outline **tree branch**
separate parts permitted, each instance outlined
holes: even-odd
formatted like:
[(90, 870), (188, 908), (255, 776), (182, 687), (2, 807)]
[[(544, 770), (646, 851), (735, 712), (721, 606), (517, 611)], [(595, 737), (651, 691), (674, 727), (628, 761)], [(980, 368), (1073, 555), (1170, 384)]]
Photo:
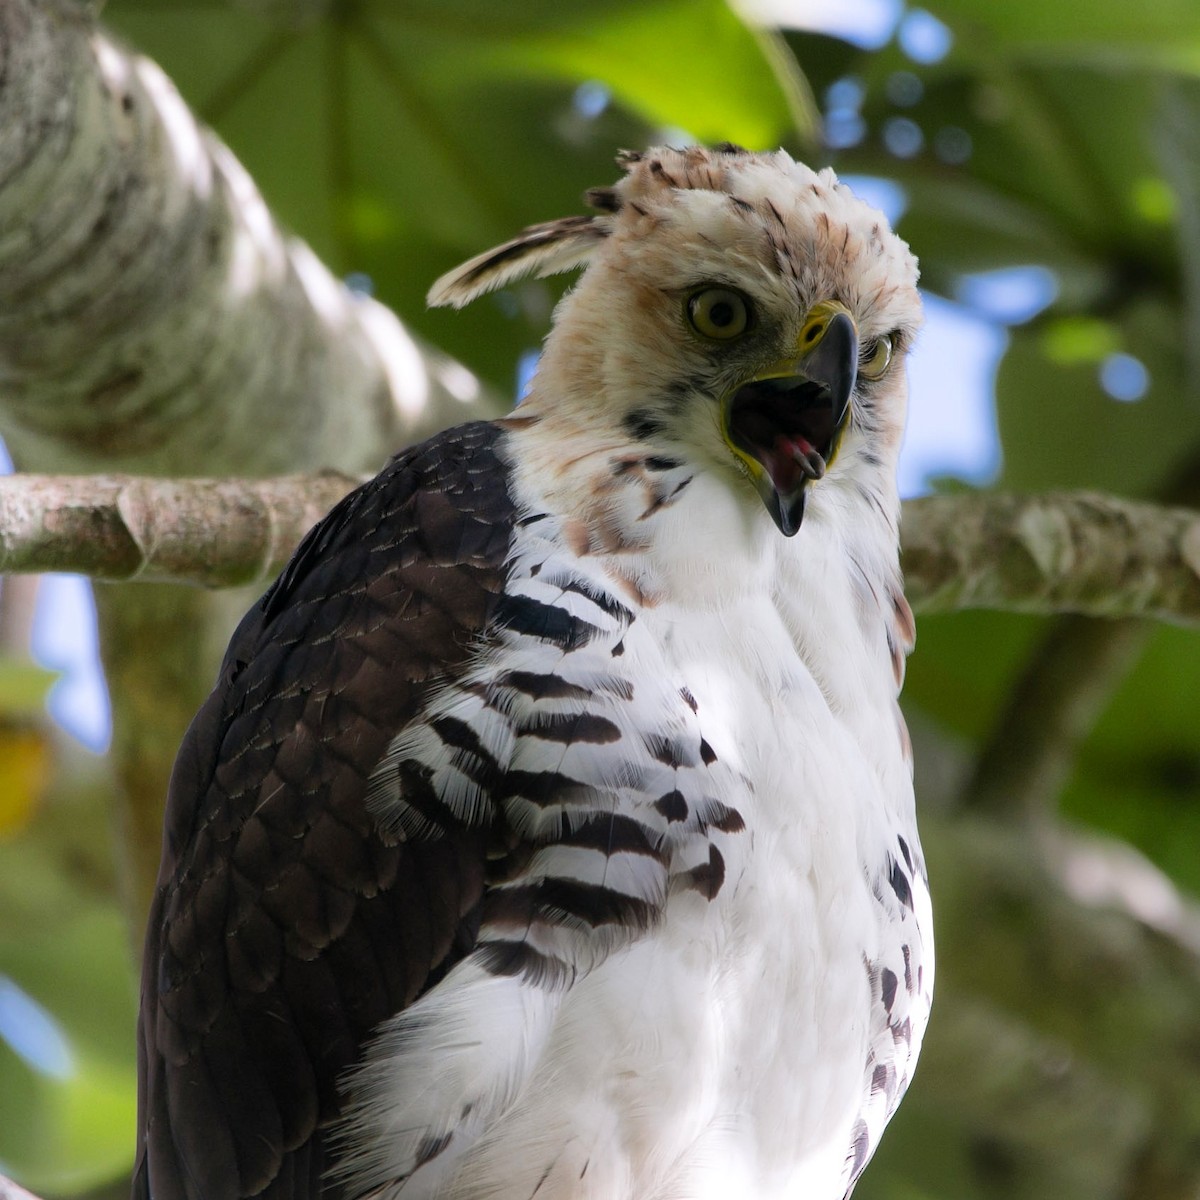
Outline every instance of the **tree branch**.
[[(1062, 493), (1033, 497), (992, 494), (930, 497), (905, 504), (903, 524), (906, 585), (915, 610), (928, 614), (979, 606), (1027, 612), (1074, 612), (1111, 617), (1138, 615), (1200, 625), (1200, 513), (1087, 493)], [(214, 587), (267, 582), (282, 566), (304, 532), (356, 482), (356, 477), (328, 473), (257, 480), (156, 479), (116, 475), (70, 477), (19, 474), (0, 478), (0, 571), (78, 571), (99, 579), (188, 583)]]
[(1035, 613), (1073, 612), (1102, 617), (1143, 616), (1191, 624), (1200, 623), (1200, 516), (1193, 511), (1081, 492), (1026, 496), (987, 493), (923, 498), (904, 505), (902, 566), (913, 610), (931, 614), (970, 608), (988, 608)]
[[(0, 431), (21, 470), (253, 476), (331, 468), (354, 473), (375, 470), (390, 451), (450, 423), (503, 410), (467, 369), (422, 344), (382, 305), (348, 290), (302, 243), (280, 231), (253, 182), (225, 145), (198, 123), (161, 69), (107, 35), (83, 8), (66, 0), (0, 0)], [(229, 604), (189, 588), (126, 588), (97, 590), (102, 655), (112, 688), (115, 770), (129, 800), (118, 821), (140, 843), (124, 846), (132, 928), (140, 932), (155, 876), (166, 782), (187, 719), (203, 699), (230, 626)], [(144, 522), (139, 534), (158, 562), (164, 550)]]
[[(1027, 821), (1045, 820), (1066, 783), (1079, 750), (1116, 688), (1136, 663), (1151, 630), (1147, 622), (1136, 618), (1098, 621), (1077, 612), (1061, 615), (1042, 632), (979, 752), (973, 770), (959, 797), (959, 805), (996, 817), (1016, 816)], [(1183, 456), (1165, 482), (1157, 498), (1161, 505), (1178, 506), (1186, 521), (1200, 506), (1200, 455), (1195, 449)], [(1176, 543), (1177, 559), (1196, 568), (1196, 537), (1186, 533)]]
[(119, 469), (166, 475), (196, 471), (244, 475), (326, 467), (355, 470), (377, 465), (386, 452), (481, 410), (498, 411), (470, 372), (417, 342), (385, 306), (348, 290), (301, 242), (279, 230), (253, 182), (227, 148), (197, 122), (158, 66), (118, 44), (71, 5), (5, 0), (0, 12), (0, 229), (10, 231), (0, 242), (0, 424), (15, 459), (25, 468), (65, 470)]
[(282, 567), (305, 532), (359, 481), (354, 477), (328, 471), (322, 474), (285, 476), (260, 480), (158, 479), (124, 475), (72, 476), (12, 475), (0, 478), (0, 572), (71, 571), (99, 580), (186, 583), (214, 587), (266, 582)]

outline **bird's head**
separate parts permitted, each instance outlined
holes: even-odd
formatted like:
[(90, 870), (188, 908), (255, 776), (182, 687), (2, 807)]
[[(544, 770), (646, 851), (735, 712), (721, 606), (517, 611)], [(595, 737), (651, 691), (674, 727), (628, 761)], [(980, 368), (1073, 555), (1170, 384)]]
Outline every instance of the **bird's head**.
[(613, 187), (592, 189), (586, 196), (597, 215), (572, 217), (529, 228), (515, 239), (471, 260), (439, 280), (430, 291), (430, 304), (459, 306), (525, 275), (545, 276), (586, 265), (584, 276), (558, 307), (530, 402), (546, 415), (566, 413), (575, 423), (619, 428), (656, 449), (678, 452), (748, 478), (780, 530), (789, 537), (799, 529), (809, 488), (838, 461), (837, 476), (859, 471), (892, 472), (902, 433), (906, 396), (903, 357), (922, 319), (915, 260), (881, 215), (858, 198), (827, 169), (817, 174), (782, 151), (760, 155), (727, 145), (719, 148), (656, 149), (619, 158), (626, 175)]

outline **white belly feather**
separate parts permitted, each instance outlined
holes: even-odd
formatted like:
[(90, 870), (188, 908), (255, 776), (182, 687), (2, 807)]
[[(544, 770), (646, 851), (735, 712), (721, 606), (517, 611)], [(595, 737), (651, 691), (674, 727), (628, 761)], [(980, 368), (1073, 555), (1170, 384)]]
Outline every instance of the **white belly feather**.
[(726, 866), (725, 883), (712, 901), (690, 890), (671, 894), (662, 924), (579, 980), (565, 997), (540, 1061), (517, 1102), (467, 1157), (447, 1200), (567, 1200), (690, 1200), (840, 1196), (846, 1186), (853, 1128), (866, 1102), (864, 1072), (875, 1031), (866, 961), (898, 959), (901, 936), (874, 893), (862, 850), (875, 834), (882, 863), (891, 801), (880, 795), (880, 781), (799, 660), (771, 605), (756, 611), (716, 614), (645, 612), (628, 635), (624, 667), (632, 679), (684, 682), (696, 699), (701, 728), (728, 771), (720, 800), (743, 815), (745, 831), (716, 836)]
[[(544, 921), (523, 936), (541, 952), (573, 964), (570, 982), (532, 1006), (520, 998), (532, 985), (519, 975), (490, 980), (465, 961), (417, 1005), (396, 1017), (392, 1049), (384, 1043), (363, 1075), (378, 1129), (411, 1147), (395, 1157), (397, 1174), (421, 1137), (449, 1147), (379, 1196), (439, 1200), (839, 1200), (856, 1178), (908, 1081), (927, 1015), (932, 972), (927, 903), (913, 817), (912, 789), (892, 715), (890, 680), (859, 678), (891, 667), (864, 640), (836, 579), (824, 590), (828, 611), (806, 614), (845, 646), (848, 686), (861, 705), (830, 695), (792, 636), (797, 617), (756, 572), (773, 572), (745, 526), (744, 509), (698, 477), (691, 501), (729, 553), (676, 562), (660, 575), (682, 581), (679, 596), (658, 594), (619, 617), (587, 597), (589, 587), (620, 595), (601, 561), (572, 553), (554, 521), (533, 525), (518, 542), (510, 591), (592, 622), (602, 632), (569, 652), (531, 636), (511, 636), (440, 708), (473, 728), (490, 753), (516, 767), (552, 770), (599, 785), (587, 811), (631, 814), (671, 849), (666, 866), (649, 858), (575, 849), (564, 859), (547, 850), (546, 871), (579, 867), (589, 881), (639, 895), (662, 913), (647, 931), (617, 937)], [(484, 702), (481, 685), (507, 672), (541, 672), (588, 690), (587, 701), (561, 701), (619, 728), (619, 741), (562, 748), (538, 740), (537, 727), (557, 702), (541, 699), (522, 715), (519, 699)], [(454, 1046), (457, 1026), (437, 1025), (450, 1010), (480, 1039), (464, 1050), (469, 1085), (447, 1094), (418, 1038), (432, 1038), (440, 1056)], [(513, 798), (505, 812), (515, 828), (536, 839), (581, 819)], [(420, 729), (397, 740), (395, 755), (415, 757), (452, 782), (454, 756)], [(689, 505), (681, 504), (657, 520), (659, 558), (697, 542), (682, 535)], [(665, 765), (644, 748), (674, 739), (703, 747), (703, 763)], [(454, 793), (464, 815), (486, 802), (467, 781)], [(661, 798), (675, 787), (688, 820), (665, 816)], [(515, 1050), (512, 1021), (525, 1022)], [(646, 774), (629, 768), (637, 750)], [(827, 569), (814, 550), (813, 572)]]

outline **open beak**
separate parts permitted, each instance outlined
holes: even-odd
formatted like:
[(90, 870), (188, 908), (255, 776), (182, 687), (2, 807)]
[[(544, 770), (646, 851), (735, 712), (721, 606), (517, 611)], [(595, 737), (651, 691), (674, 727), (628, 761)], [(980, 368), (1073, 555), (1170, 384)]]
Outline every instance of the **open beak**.
[(722, 426), (725, 439), (736, 456), (744, 463), (772, 518), (785, 536), (792, 537), (801, 526), (808, 484), (822, 477), (835, 457), (848, 416), (850, 398), (855, 385), (858, 360), (858, 339), (855, 325), (846, 308), (835, 302), (825, 302), (813, 307), (798, 337), (796, 355), (776, 363), (726, 396), (722, 405)]

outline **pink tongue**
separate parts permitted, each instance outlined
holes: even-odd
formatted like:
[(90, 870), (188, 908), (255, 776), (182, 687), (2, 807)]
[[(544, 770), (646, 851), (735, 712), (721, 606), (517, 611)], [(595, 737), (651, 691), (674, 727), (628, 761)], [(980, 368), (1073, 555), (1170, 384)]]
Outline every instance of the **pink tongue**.
[(807, 481), (822, 478), (827, 467), (822, 456), (810, 442), (802, 436), (778, 434), (770, 451), (764, 454), (762, 460), (777, 493), (787, 495), (794, 493)]

